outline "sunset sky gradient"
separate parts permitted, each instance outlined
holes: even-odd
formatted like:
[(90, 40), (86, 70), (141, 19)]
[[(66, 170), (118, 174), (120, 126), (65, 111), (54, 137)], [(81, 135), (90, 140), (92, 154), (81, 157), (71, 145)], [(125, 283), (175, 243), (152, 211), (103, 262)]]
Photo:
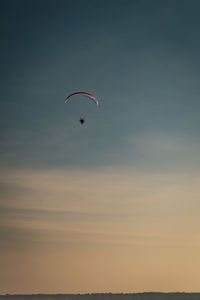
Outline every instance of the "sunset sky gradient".
[[(0, 58), (1, 65), (0, 130), (0, 293), (65, 293), (171, 291), (200, 291), (200, 134), (200, 39), (200, 2), (196, 0), (109, 0), (37, 1), (29, 0), (0, 0), (1, 41)], [(99, 106), (78, 95), (65, 104), (66, 95), (78, 91), (91, 92), (99, 101)], [(78, 119), (83, 116), (87, 121), (81, 126)]]

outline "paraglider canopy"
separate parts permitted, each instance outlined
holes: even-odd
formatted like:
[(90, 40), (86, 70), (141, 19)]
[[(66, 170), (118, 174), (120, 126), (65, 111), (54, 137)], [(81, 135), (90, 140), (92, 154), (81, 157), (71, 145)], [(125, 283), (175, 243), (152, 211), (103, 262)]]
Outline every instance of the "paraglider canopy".
[(68, 98), (65, 99), (65, 103), (67, 103), (71, 97), (77, 95), (81, 95), (87, 97), (93, 101), (96, 105), (99, 105), (98, 99), (93, 95), (89, 93), (85, 92), (77, 92), (73, 93), (66, 97)]

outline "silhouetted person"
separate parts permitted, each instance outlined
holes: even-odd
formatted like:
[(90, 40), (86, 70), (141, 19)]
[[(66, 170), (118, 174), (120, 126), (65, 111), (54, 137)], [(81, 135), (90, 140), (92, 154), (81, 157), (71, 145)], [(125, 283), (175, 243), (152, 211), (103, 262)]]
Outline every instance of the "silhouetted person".
[(81, 120), (79, 120), (81, 124), (82, 124), (86, 121), (82, 118), (79, 119)]

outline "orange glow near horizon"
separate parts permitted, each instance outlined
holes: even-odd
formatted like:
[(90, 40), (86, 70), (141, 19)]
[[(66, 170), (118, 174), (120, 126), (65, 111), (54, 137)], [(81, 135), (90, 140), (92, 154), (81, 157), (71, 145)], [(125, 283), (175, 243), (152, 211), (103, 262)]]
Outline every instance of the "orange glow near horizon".
[(4, 169), (1, 173), (0, 180), (8, 189), (1, 201), (1, 208), (3, 212), (0, 221), (2, 233), (0, 255), (1, 263), (0, 282), (4, 288), (3, 293), (49, 293), (128, 292), (159, 291), (198, 291), (200, 272), (198, 266), (200, 262), (199, 254), (200, 246), (198, 221), (199, 197), (199, 186), (200, 176), (195, 175), (189, 178), (183, 174), (145, 174), (134, 172), (130, 170), (120, 170), (107, 168), (99, 171), (84, 171), (43, 170), (37, 171)]

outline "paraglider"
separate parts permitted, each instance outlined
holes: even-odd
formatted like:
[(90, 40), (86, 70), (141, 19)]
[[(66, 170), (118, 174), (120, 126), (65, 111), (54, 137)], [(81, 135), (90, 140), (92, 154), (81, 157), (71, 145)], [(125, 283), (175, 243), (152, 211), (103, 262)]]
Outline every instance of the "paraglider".
[[(99, 102), (97, 98), (93, 95), (89, 93), (85, 92), (75, 92), (67, 96), (66, 100), (65, 98), (65, 103), (67, 103), (71, 98), (73, 96), (79, 95), (84, 96), (88, 98), (94, 102), (98, 107), (99, 103)], [(83, 123), (84, 125), (85, 119), (81, 117), (79, 120), (79, 121), (82, 125)]]

